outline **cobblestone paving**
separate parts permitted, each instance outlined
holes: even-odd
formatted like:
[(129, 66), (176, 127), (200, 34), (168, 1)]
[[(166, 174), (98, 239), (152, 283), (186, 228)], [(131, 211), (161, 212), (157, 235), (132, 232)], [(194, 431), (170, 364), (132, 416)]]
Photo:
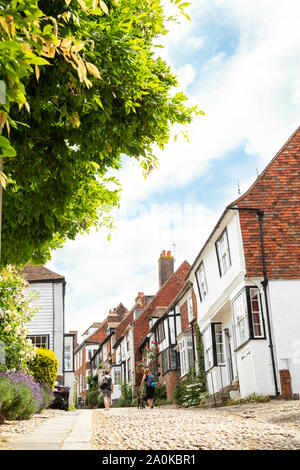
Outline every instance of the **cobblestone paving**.
[[(291, 449), (289, 450), (300, 449), (300, 429), (297, 422), (294, 427), (294, 422), (300, 415), (300, 403), (289, 405), (283, 402), (275, 404), (271, 403), (256, 405), (214, 409), (170, 409), (162, 408), (139, 410), (135, 408), (115, 408), (108, 411), (100, 410), (94, 410), (94, 437), (92, 445), (92, 449), (111, 450), (117, 449), (128, 450), (150, 449), (157, 450), (175, 449), (179, 450), (220, 449)], [(292, 423), (289, 417), (286, 423), (281, 422), (273, 423), (274, 419), (281, 417), (284, 421), (284, 416), (294, 416)]]

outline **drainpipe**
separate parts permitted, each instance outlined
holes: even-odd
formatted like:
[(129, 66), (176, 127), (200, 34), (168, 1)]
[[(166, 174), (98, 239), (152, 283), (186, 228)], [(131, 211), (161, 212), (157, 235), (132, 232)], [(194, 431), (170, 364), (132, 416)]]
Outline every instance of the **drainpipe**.
[(275, 389), (275, 394), (278, 395), (280, 394), (278, 387), (275, 362), (274, 352), (274, 348), (271, 329), (269, 306), (267, 289), (268, 283), (266, 264), (266, 260), (264, 240), (263, 223), (264, 211), (258, 208), (242, 207), (234, 207), (228, 206), (227, 209), (236, 210), (240, 211), (243, 210), (249, 211), (253, 211), (257, 214), (259, 218), (260, 230), (260, 238), (262, 255), (263, 269), (263, 274), (264, 278), (262, 282), (264, 293), (266, 313), (268, 330), (269, 341), (269, 345), (271, 356), (273, 374)]

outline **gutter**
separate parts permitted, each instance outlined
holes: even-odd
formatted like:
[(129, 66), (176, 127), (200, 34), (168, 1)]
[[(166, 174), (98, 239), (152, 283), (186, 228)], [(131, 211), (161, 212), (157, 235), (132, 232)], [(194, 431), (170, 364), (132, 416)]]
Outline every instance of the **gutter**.
[(262, 284), (264, 292), (265, 304), (267, 320), (270, 353), (271, 353), (272, 368), (275, 388), (275, 392), (276, 396), (280, 394), (278, 387), (277, 377), (276, 373), (276, 369), (274, 353), (274, 347), (271, 329), (269, 306), (267, 289), (268, 283), (266, 264), (266, 259), (264, 239), (263, 224), (264, 211), (258, 208), (244, 207), (232, 206), (228, 206), (226, 209), (241, 211), (243, 210), (248, 211), (253, 211), (258, 215), (260, 227), (260, 238), (262, 255), (263, 269), (263, 278)]

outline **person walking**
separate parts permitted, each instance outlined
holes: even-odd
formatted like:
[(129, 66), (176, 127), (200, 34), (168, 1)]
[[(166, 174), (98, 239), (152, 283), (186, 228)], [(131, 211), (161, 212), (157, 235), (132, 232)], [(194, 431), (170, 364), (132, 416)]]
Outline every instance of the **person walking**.
[(111, 397), (112, 392), (113, 393), (114, 389), (114, 385), (112, 379), (108, 370), (104, 370), (104, 374), (100, 380), (100, 382), (99, 386), (104, 398), (105, 411), (108, 411), (110, 407)]
[(82, 407), (82, 396), (80, 395), (78, 395), (77, 400), (77, 405), (78, 409), (81, 409)]
[(144, 373), (140, 387), (141, 393), (143, 389), (143, 385), (145, 384), (146, 388), (146, 399), (150, 408), (153, 409), (153, 404), (155, 389), (155, 384), (154, 377), (151, 373), (150, 369), (149, 368), (145, 368)]

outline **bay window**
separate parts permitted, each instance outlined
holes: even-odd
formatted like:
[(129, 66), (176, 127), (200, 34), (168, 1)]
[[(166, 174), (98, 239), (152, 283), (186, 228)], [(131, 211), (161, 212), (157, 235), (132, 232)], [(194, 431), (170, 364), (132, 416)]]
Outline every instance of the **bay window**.
[(258, 288), (250, 288), (249, 291), (251, 315), (252, 325), (253, 337), (255, 338), (259, 338), (264, 337), (264, 328), (263, 319), (260, 296)]
[(213, 367), (220, 365), (224, 363), (224, 347), (223, 342), (222, 323), (211, 323), (209, 327), (204, 331), (202, 336), (205, 366), (205, 370), (208, 370)]
[(180, 369), (179, 359), (178, 352), (172, 348), (166, 348), (161, 354), (162, 374), (163, 375), (170, 370), (176, 370)]
[(265, 338), (264, 327), (264, 321), (262, 313), (260, 293), (258, 288), (247, 287), (242, 290), (232, 302), (232, 308), (235, 331), (235, 340), (237, 348), (250, 339)]
[(180, 362), (181, 372), (181, 376), (182, 376), (188, 373), (194, 366), (193, 349), (192, 338), (190, 337), (184, 337), (179, 343)]

